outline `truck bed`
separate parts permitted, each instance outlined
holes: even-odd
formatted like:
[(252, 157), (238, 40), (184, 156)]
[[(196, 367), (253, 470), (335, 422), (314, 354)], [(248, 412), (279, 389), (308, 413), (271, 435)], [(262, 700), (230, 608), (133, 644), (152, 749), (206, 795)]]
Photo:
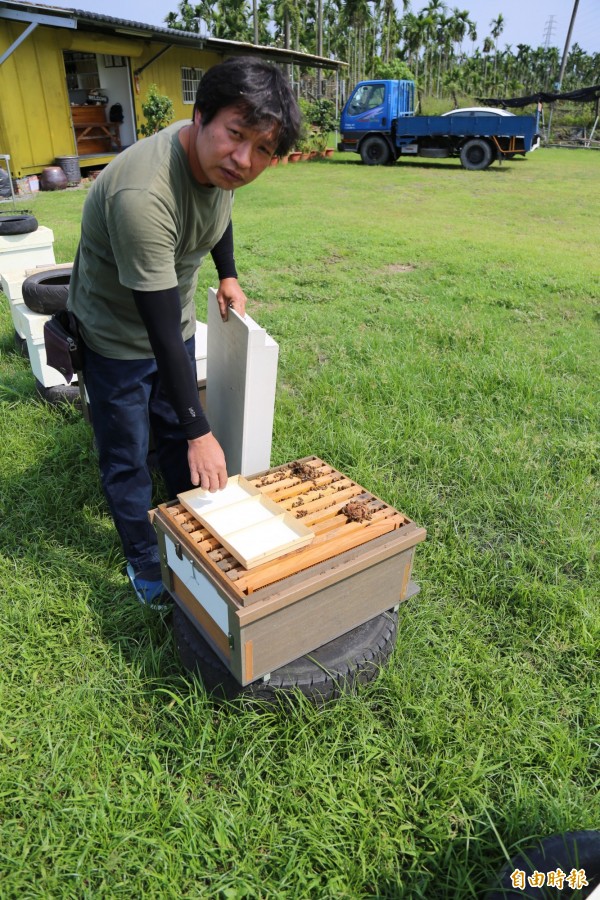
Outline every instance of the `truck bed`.
[(498, 115), (464, 116), (418, 116), (397, 118), (394, 123), (395, 133), (398, 138), (410, 140), (427, 136), (451, 135), (459, 137), (478, 136), (494, 136), (519, 137), (523, 139), (525, 150), (530, 150), (535, 135), (536, 119), (532, 116), (502, 116)]

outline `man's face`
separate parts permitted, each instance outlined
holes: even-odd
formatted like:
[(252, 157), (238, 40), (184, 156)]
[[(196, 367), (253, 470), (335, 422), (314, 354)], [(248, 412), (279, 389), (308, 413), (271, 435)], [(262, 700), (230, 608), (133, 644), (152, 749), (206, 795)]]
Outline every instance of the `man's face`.
[(197, 127), (197, 135), (192, 140), (192, 157), (190, 161), (195, 176), (200, 183), (231, 190), (238, 188), (255, 180), (270, 163), (277, 144), (276, 128), (263, 130), (247, 125), (244, 121), (243, 113), (235, 106), (222, 108), (207, 125), (202, 125), (199, 111), (195, 113), (194, 123)]

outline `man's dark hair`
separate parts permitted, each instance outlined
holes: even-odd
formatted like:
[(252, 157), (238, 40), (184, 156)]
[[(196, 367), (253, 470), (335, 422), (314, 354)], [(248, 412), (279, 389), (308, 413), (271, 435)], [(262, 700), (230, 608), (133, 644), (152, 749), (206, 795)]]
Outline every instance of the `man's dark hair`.
[(240, 110), (246, 124), (254, 128), (269, 130), (275, 126), (277, 135), (276, 155), (286, 155), (296, 142), (300, 129), (301, 115), (288, 81), (278, 67), (263, 60), (251, 57), (232, 57), (210, 68), (202, 78), (197, 90), (194, 112), (200, 111), (202, 125), (207, 125), (221, 109), (234, 106)]

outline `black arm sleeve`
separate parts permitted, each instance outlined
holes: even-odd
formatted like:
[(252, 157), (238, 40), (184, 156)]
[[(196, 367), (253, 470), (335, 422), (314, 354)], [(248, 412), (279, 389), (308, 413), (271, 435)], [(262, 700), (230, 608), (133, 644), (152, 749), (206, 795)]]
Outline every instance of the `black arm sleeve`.
[(237, 273), (235, 263), (232, 221), (230, 220), (228, 225), (222, 237), (212, 250), (211, 255), (217, 270), (220, 281), (226, 278), (237, 278)]
[(133, 291), (133, 296), (140, 316), (148, 332), (150, 343), (156, 359), (158, 370), (166, 392), (177, 414), (187, 439), (194, 439), (208, 433), (211, 430), (199, 400), (196, 373), (186, 350), (181, 333), (181, 306), (178, 287), (167, 290), (148, 292)]

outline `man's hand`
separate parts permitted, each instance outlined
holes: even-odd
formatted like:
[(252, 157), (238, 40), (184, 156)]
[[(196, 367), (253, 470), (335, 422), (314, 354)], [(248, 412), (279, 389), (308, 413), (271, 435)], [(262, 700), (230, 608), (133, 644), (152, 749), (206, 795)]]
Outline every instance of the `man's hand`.
[(188, 459), (192, 484), (214, 492), (225, 487), (227, 483), (227, 474), (225, 458), (222, 448), (211, 432), (203, 436), (188, 441)]
[(221, 316), (223, 321), (227, 321), (229, 308), (233, 308), (240, 316), (244, 317), (247, 299), (236, 278), (226, 278), (221, 280), (217, 292), (217, 298)]

